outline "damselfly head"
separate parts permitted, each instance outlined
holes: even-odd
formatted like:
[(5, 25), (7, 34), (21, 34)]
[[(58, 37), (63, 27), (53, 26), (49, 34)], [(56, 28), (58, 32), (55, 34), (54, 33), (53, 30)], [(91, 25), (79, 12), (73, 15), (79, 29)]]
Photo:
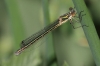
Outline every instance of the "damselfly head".
[(74, 17), (76, 13), (74, 8), (70, 7), (69, 10), (70, 10), (70, 14)]

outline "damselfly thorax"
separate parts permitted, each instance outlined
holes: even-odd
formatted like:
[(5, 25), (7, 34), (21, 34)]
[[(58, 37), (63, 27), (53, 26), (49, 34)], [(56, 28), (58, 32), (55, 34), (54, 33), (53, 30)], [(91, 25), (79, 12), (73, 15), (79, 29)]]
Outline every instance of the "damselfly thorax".
[[(43, 29), (35, 34), (34, 34), (28, 38), (22, 41), (21, 44), (21, 48), (16, 51), (15, 54), (18, 55), (27, 48), (33, 44), (33, 46), (35, 42), (39, 40), (39, 39), (43, 37), (47, 34), (61, 25), (67, 22), (69, 21), (67, 20), (70, 20), (70, 24), (73, 26), (74, 30), (75, 28), (72, 23), (72, 19), (76, 16), (76, 13), (75, 8), (70, 7), (69, 10), (69, 12), (59, 17), (55, 22), (48, 26)], [(87, 25), (82, 25), (82, 26), (86, 26)], [(79, 19), (81, 18), (80, 16)], [(82, 12), (83, 12), (83, 11), (82, 10)], [(81, 12), (80, 13), (81, 15)], [(80, 27), (81, 27), (81, 26), (80, 26)]]

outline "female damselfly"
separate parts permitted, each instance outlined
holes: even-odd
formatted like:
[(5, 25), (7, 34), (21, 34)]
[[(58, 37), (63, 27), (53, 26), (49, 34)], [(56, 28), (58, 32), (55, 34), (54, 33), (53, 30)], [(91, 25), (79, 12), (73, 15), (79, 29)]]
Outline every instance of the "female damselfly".
[[(76, 12), (74, 8), (70, 7), (69, 10), (71, 10), (67, 13), (61, 16), (52, 24), (46, 27), (40, 31), (35, 34), (34, 34), (28, 38), (22, 41), (21, 44), (21, 48), (16, 51), (15, 54), (18, 55), (27, 48), (31, 45), (33, 44), (41, 38), (43, 37), (50, 32), (63, 24), (69, 21), (67, 20), (71, 20), (70, 21), (71, 26), (72, 25), (75, 30), (75, 26), (74, 28), (73, 23), (72, 21), (75, 16), (76, 16)], [(80, 22), (82, 18), (81, 13), (82, 12), (84, 11), (81, 11), (78, 18), (80, 19)], [(85, 26), (87, 25), (83, 25), (81, 26)], [(79, 27), (81, 27), (80, 25)], [(77, 26), (77, 28), (78, 28), (78, 27)]]

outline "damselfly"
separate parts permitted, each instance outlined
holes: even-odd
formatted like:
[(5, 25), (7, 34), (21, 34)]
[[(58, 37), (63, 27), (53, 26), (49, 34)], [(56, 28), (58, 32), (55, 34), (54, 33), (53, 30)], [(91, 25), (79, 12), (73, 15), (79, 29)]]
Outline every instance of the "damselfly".
[[(72, 25), (75, 30), (75, 26), (74, 28), (72, 20), (74, 19), (75, 16), (76, 18), (76, 12), (74, 8), (70, 7), (69, 10), (69, 12), (61, 16), (52, 24), (46, 27), (40, 31), (35, 34), (34, 34), (28, 38), (22, 41), (21, 44), (21, 48), (16, 51), (15, 54), (18, 55), (27, 48), (31, 45), (33, 44), (41, 38), (43, 37), (50, 32), (63, 24), (69, 21), (67, 20), (71, 20), (70, 21), (71, 26)], [(81, 11), (78, 18), (79, 18), (81, 22), (82, 18), (81, 12), (84, 12), (82, 11)], [(85, 26), (87, 25), (83, 25), (81, 26)], [(81, 27), (80, 25), (79, 27)], [(76, 28), (78, 28), (77, 26)]]

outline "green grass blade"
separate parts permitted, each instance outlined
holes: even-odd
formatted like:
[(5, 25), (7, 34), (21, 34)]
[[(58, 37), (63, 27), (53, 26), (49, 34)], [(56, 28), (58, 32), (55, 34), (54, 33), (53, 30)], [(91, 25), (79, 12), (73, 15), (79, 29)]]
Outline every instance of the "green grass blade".
[(23, 38), (25, 36), (23, 27), (22, 22), (21, 16), (19, 10), (17, 3), (17, 1), (13, 0), (5, 0), (8, 11), (9, 12), (10, 20), (11, 27), (14, 34), (14, 38), (16, 39), (14, 39), (16, 43), (16, 45), (15, 45), (18, 50), (19, 43)]
[[(44, 61), (46, 66), (47, 66), (48, 62), (49, 64), (49, 59), (50, 61), (53, 55), (54, 57), (54, 53), (53, 44), (52, 33), (49, 33), (46, 38), (46, 48), (44, 49), (46, 53), (43, 54), (45, 54), (44, 57), (45, 58), (47, 59)], [(49, 10), (49, 1), (47, 0), (42, 0), (43, 8), (44, 21), (45, 25), (49, 25), (50, 23)]]
[[(18, 2), (16, 0), (5, 0), (6, 6), (8, 11), (9, 19), (11, 20), (9, 21), (13, 33), (14, 42), (15, 44), (14, 44), (14, 48), (13, 48), (14, 50), (13, 50), (15, 52), (15, 50), (17, 50), (22, 39), (25, 37), (24, 27), (23, 29), (22, 18), (21, 18), (21, 15), (19, 11)], [(12, 55), (11, 59), (10, 59), (8, 64), (9, 64), (9, 66), (15, 66), (15, 62), (17, 66), (22, 63), (21, 62), (19, 63), (19, 58), (16, 58), (14, 57), (14, 54)], [(21, 57), (20, 58), (21, 59)], [(7, 66), (8, 66), (8, 65)]]
[(73, 2), (79, 14), (80, 12), (80, 11), (84, 10), (84, 14), (87, 14), (81, 18), (83, 18), (83, 19), (81, 23), (83, 26), (84, 24), (90, 26), (88, 27), (83, 27), (83, 29), (89, 44), (91, 50), (95, 61), (97, 66), (100, 66), (100, 40), (98, 36), (95, 28), (91, 17), (89, 14), (88, 10), (85, 4), (84, 0), (73, 0)]

